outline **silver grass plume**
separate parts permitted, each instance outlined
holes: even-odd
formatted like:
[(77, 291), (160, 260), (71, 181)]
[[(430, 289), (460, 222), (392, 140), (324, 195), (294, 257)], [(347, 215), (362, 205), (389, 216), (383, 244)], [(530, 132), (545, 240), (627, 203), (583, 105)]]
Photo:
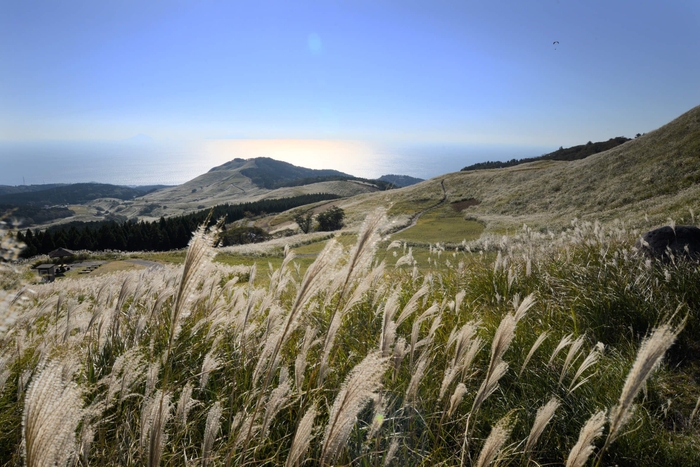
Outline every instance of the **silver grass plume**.
[(459, 311), (461, 307), (461, 305), (466, 295), (466, 290), (462, 290), (456, 294), (455, 299), (455, 305), (454, 310), (455, 314), (459, 314)]
[(395, 457), (399, 447), (399, 442), (397, 438), (393, 438), (390, 444), (386, 454), (383, 462), (383, 466), (389, 466)]
[[(334, 344), (335, 338), (345, 316), (355, 304), (359, 302), (364, 294), (371, 289), (372, 283), (383, 273), (384, 267), (383, 261), (382, 263), (365, 276), (355, 289), (351, 295), (340, 310), (336, 307), (331, 317), (330, 322), (323, 345), (322, 357), (319, 366), (318, 374), (316, 386), (321, 387), (328, 373), (328, 365), (330, 354)], [(345, 293), (346, 280), (338, 300), (338, 305)], [(350, 269), (348, 276), (353, 272)], [(366, 241), (364, 245), (370, 245)], [(372, 245), (377, 243), (373, 241)], [(374, 251), (373, 247), (370, 251)], [(367, 257), (371, 259), (371, 255)]]
[(154, 467), (159, 465), (165, 440), (165, 435), (164, 430), (171, 413), (170, 394), (157, 390), (152, 397), (145, 398), (142, 406), (140, 443), (142, 449), (147, 448), (148, 467)]
[(389, 297), (384, 305), (382, 321), (382, 331), (380, 339), (379, 349), (385, 357), (390, 354), (391, 348), (394, 343), (396, 336), (396, 330), (397, 326), (393, 319), (394, 315), (398, 309), (399, 291), (401, 290), (397, 287)]
[(519, 296), (516, 296), (516, 299), (514, 299), (515, 317), (516, 321), (518, 321), (524, 317), (524, 316), (534, 304), (535, 302), (534, 294), (530, 294), (524, 298), (522, 302), (519, 302)]
[[(326, 245), (317, 258), (308, 268), (300, 285), (293, 303), (284, 323), (280, 328), (275, 338), (276, 345), (270, 354), (265, 360), (269, 362), (261, 391), (250, 418), (251, 422), (241, 431), (246, 433), (242, 440), (242, 451), (247, 450), (254, 428), (253, 422), (257, 417), (264, 399), (263, 395), (271, 383), (273, 372), (280, 350), (287, 338), (296, 328), (299, 322), (299, 315), (311, 299), (327, 280), (324, 276), (327, 269), (335, 263), (340, 253), (340, 248), (335, 240), (331, 239)], [(231, 461), (232, 451), (227, 458), (227, 464)], [(258, 366), (262, 365), (259, 360)]]
[[(10, 264), (17, 260), (25, 245), (17, 241), (15, 236), (10, 230), (6, 228), (6, 223), (1, 220), (5, 217), (0, 217), (0, 273), (6, 273), (12, 275), (18, 275), (17, 270)], [(0, 289), (0, 338), (6, 333), (10, 326), (16, 319), (16, 314), (12, 309), (12, 304), (19, 295), (12, 294), (3, 289)]]
[(495, 426), (492, 429), (482, 448), (476, 464), (477, 467), (486, 467), (491, 465), (501, 451), (504, 444), (510, 435), (510, 419), (508, 415), (497, 422)]
[(9, 366), (10, 358), (5, 356), (0, 356), (0, 393), (2, 393), (5, 384), (11, 373)]
[(440, 389), (439, 398), (441, 399), (445, 396), (450, 385), (461, 373), (462, 377), (469, 369), (476, 355), (483, 345), (482, 339), (476, 336), (479, 323), (475, 321), (471, 321), (463, 325), (458, 331), (454, 328), (448, 339), (447, 348), (454, 344), (455, 348), (453, 358), (446, 368)]
[(524, 450), (524, 454), (528, 455), (532, 451), (542, 433), (553, 417), (555, 412), (560, 405), (560, 403), (554, 396), (543, 406), (538, 409), (537, 413), (530, 432), (528, 436)]
[(317, 333), (317, 329), (307, 325), (301, 350), (297, 355), (295, 359), (295, 384), (298, 390), (302, 390), (307, 362), (307, 356), (309, 351), (313, 345), (320, 341), (314, 339)]
[[(508, 368), (508, 364), (501, 359), (509, 347), (515, 335), (515, 330), (518, 320), (524, 316), (525, 312), (522, 313), (517, 315), (509, 313), (502, 319), (492, 341), (491, 352), (491, 358), (486, 375), (476, 395), (470, 412), (466, 422), (462, 451), (461, 464), (463, 467), (468, 448), (468, 440), (470, 436), (470, 419), (475, 416), (481, 405), (497, 388), (499, 380), (506, 372)], [(527, 308), (531, 307), (530, 303)]]
[(414, 402), (417, 396), (419, 385), (425, 374), (426, 369), (432, 358), (431, 357), (428, 348), (421, 355), (412, 374), (410, 381), (405, 394), (405, 404), (408, 405)]
[(206, 421), (204, 437), (202, 447), (202, 467), (207, 467), (212, 459), (212, 448), (220, 428), (222, 409), (220, 401), (216, 401), (209, 410)]
[(393, 353), (391, 357), (393, 361), (394, 371), (394, 378), (397, 376), (399, 369), (408, 350), (408, 346), (404, 337), (399, 337), (396, 342), (393, 349)]
[(201, 372), (200, 377), (200, 390), (204, 390), (207, 384), (210, 374), (214, 371), (221, 367), (221, 363), (218, 358), (216, 354), (216, 350), (213, 345), (211, 350), (206, 354), (203, 360)]
[(570, 452), (566, 463), (566, 467), (583, 467), (595, 448), (594, 444), (595, 440), (601, 436), (606, 422), (606, 411), (604, 410), (591, 416), (581, 430), (579, 436), (578, 440)]
[(120, 393), (120, 401), (129, 395), (128, 390), (144, 377), (145, 363), (137, 347), (133, 347), (117, 358), (112, 366), (111, 373), (100, 380), (98, 384), (104, 384), (108, 386), (106, 400), (108, 402), (118, 393)]
[(399, 315), (396, 321), (396, 327), (400, 326), (407, 318), (417, 310), (419, 300), (429, 292), (430, 285), (427, 280), (426, 280), (420, 289), (416, 291), (406, 304)]
[(272, 391), (267, 402), (263, 419), (262, 430), (262, 437), (266, 437), (272, 421), (274, 418), (289, 400), (291, 388), (289, 380), (279, 383), (279, 386)]
[(314, 403), (306, 412), (299, 423), (291, 446), (289, 455), (285, 463), (285, 467), (294, 467), (299, 465), (308, 450), (310, 443), (313, 438), (313, 424), (317, 414), (317, 409)]
[(374, 401), (374, 409), (373, 407), (374, 414), (372, 419), (372, 423), (368, 431), (367, 438), (367, 442), (368, 442), (375, 437), (381, 428), (384, 423), (387, 410), (389, 402), (388, 398), (383, 396), (384, 395), (379, 395)]
[(175, 419), (177, 423), (184, 427), (187, 423), (187, 417), (189, 412), (194, 406), (198, 404), (198, 401), (192, 398), (193, 387), (191, 383), (187, 381), (181, 392), (176, 408)]
[[(692, 412), (691, 413), (688, 422), (689, 425), (693, 423), (692, 422), (697, 412), (700, 407), (700, 397), (699, 397)], [(0, 387), (1, 389), (1, 385)]]
[(387, 368), (388, 359), (383, 357), (380, 352), (373, 352), (366, 356), (349, 374), (345, 379), (329, 413), (329, 420), (324, 433), (320, 460), (322, 466), (331, 464), (347, 440), (355, 423), (356, 416), (370, 400), (374, 398), (381, 387), (381, 379)]
[[(437, 302), (423, 312), (418, 318), (414, 319), (412, 326), (411, 336), (410, 353), (410, 363), (413, 367), (413, 361), (414, 353), (417, 347), (419, 335), (422, 323), (430, 318), (434, 315), (439, 312), (439, 307)], [(399, 323), (397, 320), (397, 326)]]
[(155, 388), (160, 370), (160, 362), (161, 361), (157, 360), (149, 365), (146, 377), (146, 383), (145, 394), (146, 396), (150, 395)]
[(562, 384), (563, 380), (568, 369), (571, 364), (578, 358), (579, 352), (584, 342), (585, 338), (584, 336), (578, 336), (571, 344), (561, 371), (559, 379), (559, 384)]
[(567, 346), (571, 344), (572, 342), (571, 338), (573, 334), (569, 334), (569, 335), (564, 336), (560, 341), (557, 346), (552, 353), (548, 362), (548, 365), (551, 365), (554, 360), (554, 359), (559, 352)]
[(202, 268), (214, 255), (213, 247), (216, 245), (223, 219), (207, 233), (206, 222), (201, 225), (194, 233), (189, 243), (181, 276), (170, 319), (170, 327), (168, 347), (166, 353), (166, 361), (170, 359), (170, 354), (175, 337), (179, 319), (184, 310), (187, 299), (201, 276)]
[(409, 247), (408, 253), (399, 258), (395, 264), (395, 268), (399, 268), (400, 266), (407, 265), (413, 265), (415, 261), (413, 256), (412, 253), (412, 247)]
[(576, 383), (586, 370), (596, 364), (600, 358), (605, 348), (604, 343), (598, 342), (594, 348), (589, 353), (589, 354), (580, 365), (571, 382), (568, 391), (571, 393), (589, 380), (591, 376), (583, 379), (577, 385)]
[(75, 433), (83, 414), (82, 407), (82, 393), (75, 384), (64, 380), (62, 364), (48, 363), (33, 380), (26, 393), (22, 423), (23, 452), (26, 467), (42, 467), (52, 465), (65, 465), (76, 455)]
[(458, 383), (450, 399), (450, 403), (449, 408), (447, 412), (447, 416), (451, 417), (456, 409), (458, 407), (467, 391), (467, 389), (464, 383)]
[(524, 361), (519, 372), (519, 376), (521, 376), (524, 370), (529, 362), (536, 351), (542, 344), (546, 339), (549, 334), (548, 330), (541, 333), (533, 344)]
[(627, 377), (617, 405), (611, 409), (610, 418), (610, 429), (604, 446), (601, 452), (617, 437), (621, 428), (626, 422), (631, 411), (633, 401), (636, 396), (650, 375), (659, 365), (665, 353), (673, 344), (686, 323), (687, 317), (676, 328), (668, 322), (655, 329), (650, 336), (643, 340), (634, 363)]

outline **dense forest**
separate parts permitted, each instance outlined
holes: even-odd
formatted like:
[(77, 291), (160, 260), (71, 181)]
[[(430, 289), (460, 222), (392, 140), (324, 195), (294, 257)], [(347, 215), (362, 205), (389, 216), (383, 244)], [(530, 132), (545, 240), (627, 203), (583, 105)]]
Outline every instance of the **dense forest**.
[(45, 254), (59, 247), (78, 250), (162, 251), (183, 248), (187, 245), (194, 230), (208, 219), (212, 224), (222, 217), (226, 217), (226, 222), (233, 222), (248, 217), (268, 213), (282, 212), (300, 206), (320, 201), (340, 198), (336, 194), (310, 194), (287, 198), (262, 200), (234, 205), (225, 204), (190, 214), (168, 218), (161, 217), (160, 221), (149, 222), (130, 220), (123, 222), (110, 221), (94, 222), (78, 222), (51, 227), (43, 231), (29, 229), (18, 234), (18, 239), (27, 245), (21, 256), (27, 258), (40, 254)]
[(490, 161), (474, 164), (461, 169), (463, 171), (492, 169), (509, 167), (526, 163), (545, 160), (572, 161), (582, 159), (594, 154), (611, 149), (630, 140), (629, 138), (623, 137), (616, 137), (604, 142), (589, 142), (584, 145), (579, 145), (567, 148), (560, 147), (557, 151), (533, 158), (513, 159), (505, 162), (497, 161)]

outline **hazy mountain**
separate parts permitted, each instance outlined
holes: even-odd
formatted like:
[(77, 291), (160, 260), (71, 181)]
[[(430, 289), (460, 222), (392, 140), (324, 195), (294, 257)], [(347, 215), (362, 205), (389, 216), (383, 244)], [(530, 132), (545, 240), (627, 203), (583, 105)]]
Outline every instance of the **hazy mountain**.
[(388, 188), (388, 183), (381, 181), (363, 180), (339, 171), (309, 169), (269, 158), (262, 158), (248, 159), (237, 158), (211, 169), (206, 173), (178, 186), (163, 189), (118, 207), (101, 206), (105, 209), (117, 210), (126, 217), (157, 218), (164, 215), (172, 215), (190, 212), (219, 204), (251, 202), (262, 199), (281, 198), (316, 193), (328, 193), (346, 197), (382, 190)]

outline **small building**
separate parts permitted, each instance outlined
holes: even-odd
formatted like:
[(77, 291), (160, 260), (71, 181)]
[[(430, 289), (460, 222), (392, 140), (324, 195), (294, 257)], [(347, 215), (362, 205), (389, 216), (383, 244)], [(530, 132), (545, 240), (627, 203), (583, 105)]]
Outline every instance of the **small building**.
[(41, 264), (35, 268), (38, 273), (45, 281), (50, 282), (54, 281), (56, 276), (56, 265), (48, 263), (46, 264)]
[(71, 250), (64, 248), (58, 248), (48, 253), (49, 258), (59, 258), (63, 259), (63, 258), (75, 256), (75, 253)]

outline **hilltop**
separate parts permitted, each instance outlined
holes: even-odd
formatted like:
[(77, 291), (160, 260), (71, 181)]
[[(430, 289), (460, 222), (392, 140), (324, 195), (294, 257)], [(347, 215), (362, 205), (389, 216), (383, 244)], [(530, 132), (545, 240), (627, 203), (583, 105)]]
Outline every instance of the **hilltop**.
[(212, 206), (217, 204), (254, 202), (264, 199), (277, 199), (315, 193), (327, 193), (345, 197), (385, 190), (388, 186), (382, 182), (363, 180), (336, 170), (317, 170), (300, 167), (284, 162), (262, 157), (250, 159), (235, 159), (212, 169), (205, 173), (181, 185), (161, 190), (120, 206), (120, 213), (128, 218), (154, 219), (164, 215), (177, 215)]

